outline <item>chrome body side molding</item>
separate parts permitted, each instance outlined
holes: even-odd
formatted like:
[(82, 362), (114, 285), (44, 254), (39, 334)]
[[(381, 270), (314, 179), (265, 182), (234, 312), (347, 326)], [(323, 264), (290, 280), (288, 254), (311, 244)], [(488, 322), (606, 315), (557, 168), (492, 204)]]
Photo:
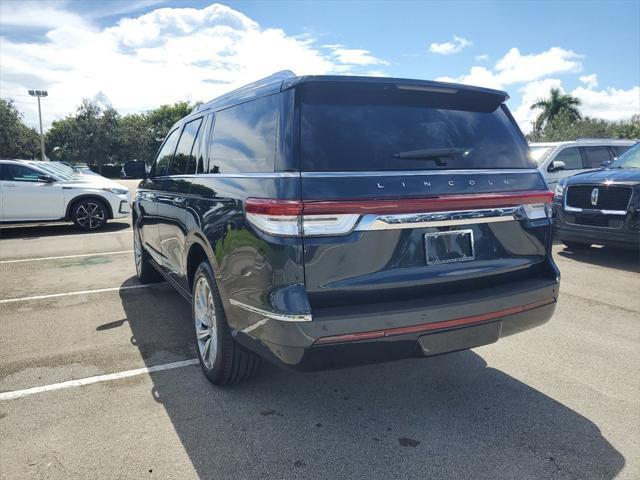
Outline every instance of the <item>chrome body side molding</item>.
[(521, 207), (506, 207), (500, 208), (460, 211), (383, 215), (365, 214), (355, 229), (357, 231), (388, 230), (418, 228), (437, 227), (489, 223), (519, 220), (526, 217)]
[(288, 314), (272, 312), (243, 303), (233, 299), (229, 299), (230, 304), (248, 311), (270, 319), (288, 322), (305, 322), (312, 321), (312, 314)]

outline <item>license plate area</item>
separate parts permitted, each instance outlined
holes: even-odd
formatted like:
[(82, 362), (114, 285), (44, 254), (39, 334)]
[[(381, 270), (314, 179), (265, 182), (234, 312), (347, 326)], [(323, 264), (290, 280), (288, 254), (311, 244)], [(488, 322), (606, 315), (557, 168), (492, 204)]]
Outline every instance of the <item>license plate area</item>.
[(475, 259), (475, 254), (473, 234), (473, 230), (455, 230), (453, 231), (448, 231), (428, 233), (424, 235), (425, 241), (426, 261), (428, 265), (441, 264), (469, 261)]

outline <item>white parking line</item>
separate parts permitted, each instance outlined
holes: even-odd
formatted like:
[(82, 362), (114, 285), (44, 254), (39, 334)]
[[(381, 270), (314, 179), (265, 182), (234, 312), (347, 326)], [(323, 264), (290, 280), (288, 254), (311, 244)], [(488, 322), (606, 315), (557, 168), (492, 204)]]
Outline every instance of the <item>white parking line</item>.
[(24, 259), (4, 260), (0, 261), (0, 264), (18, 263), (36, 261), (52, 260), (73, 258), (80, 257), (89, 257), (111, 255), (123, 254), (132, 253), (134, 250), (128, 250), (124, 251), (119, 251), (109, 252), (95, 253), (81, 254), (61, 256), (43, 257), (30, 258)]
[(0, 299), (0, 304), (12, 303), (16, 302), (36, 300), (68, 296), (89, 294), (98, 293), (136, 289), (151, 287), (158, 285), (165, 285), (160, 283), (158, 284), (134, 285), (129, 285), (125, 286), (90, 290), (79, 291), (42, 295), (16, 298)]
[[(36, 239), (47, 239), (51, 237), (85, 237), (95, 235), (101, 235), (124, 234), (131, 234), (134, 230), (123, 230), (106, 232), (84, 233), (72, 234), (66, 235), (63, 233), (59, 235), (31, 236), (33, 237), (16, 237), (2, 238), (2, 231), (0, 228), (0, 240), (23, 240), (27, 239), (31, 240)], [(8, 233), (12, 228), (7, 228), (9, 229), (3, 230)]]
[(161, 365), (130, 370), (120, 372), (111, 374), (101, 375), (47, 385), (20, 390), (5, 392), (0, 393), (0, 401), (10, 400), (45, 392), (84, 386), (96, 383), (121, 379), (144, 374), (174, 369), (194, 365), (198, 363), (198, 359), (190, 359)]

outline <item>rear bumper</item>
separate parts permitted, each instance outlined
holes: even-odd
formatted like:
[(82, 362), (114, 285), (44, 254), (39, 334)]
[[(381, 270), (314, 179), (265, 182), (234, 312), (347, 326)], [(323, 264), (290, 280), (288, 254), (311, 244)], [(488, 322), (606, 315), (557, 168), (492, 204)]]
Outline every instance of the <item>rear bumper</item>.
[(537, 279), (497, 287), (408, 302), (389, 302), (346, 309), (327, 309), (314, 312), (314, 319), (309, 322), (286, 322), (262, 318), (255, 323), (253, 328), (236, 332), (236, 339), (248, 348), (279, 364), (296, 369), (310, 371), (381, 362), (406, 358), (432, 356), (492, 343), (505, 336), (517, 333), (546, 323), (553, 315), (559, 291), (559, 279)]

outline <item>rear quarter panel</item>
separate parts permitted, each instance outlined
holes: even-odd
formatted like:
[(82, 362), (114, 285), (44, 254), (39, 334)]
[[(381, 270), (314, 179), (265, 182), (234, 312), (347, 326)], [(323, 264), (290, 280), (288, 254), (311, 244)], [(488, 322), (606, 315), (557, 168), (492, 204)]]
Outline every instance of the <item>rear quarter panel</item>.
[(228, 300), (233, 299), (256, 308), (272, 311), (297, 311), (308, 314), (309, 307), (304, 300), (304, 281), (302, 239), (296, 238), (272, 237), (258, 231), (245, 221), (244, 202), (248, 197), (275, 198), (286, 200), (299, 200), (301, 195), (299, 174), (211, 175), (193, 176), (187, 204), (186, 228), (189, 233), (186, 243), (186, 254), (195, 243), (203, 246), (213, 267), (230, 325), (236, 329), (242, 329), (251, 325), (242, 310), (229, 304)]

